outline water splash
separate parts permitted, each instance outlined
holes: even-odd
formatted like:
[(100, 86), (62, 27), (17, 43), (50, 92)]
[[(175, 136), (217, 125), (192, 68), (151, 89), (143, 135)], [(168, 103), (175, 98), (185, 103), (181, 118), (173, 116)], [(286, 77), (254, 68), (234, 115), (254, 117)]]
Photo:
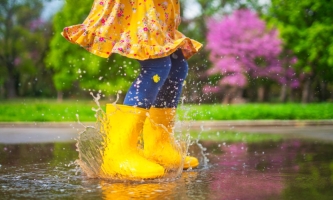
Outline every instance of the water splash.
[[(190, 128), (191, 124), (190, 124), (185, 131), (185, 133), (178, 134), (182, 136), (183, 140), (185, 140), (187, 143), (187, 148), (186, 152), (188, 152), (188, 155), (191, 156), (187, 150), (192, 145), (197, 145), (198, 148), (199, 146), (200, 151), (199, 151), (201, 156), (200, 165), (203, 168), (207, 168), (208, 166), (209, 160), (207, 156), (210, 154), (206, 153), (207, 149), (198, 141), (201, 139), (201, 134), (206, 131), (204, 127), (202, 126), (200, 127), (201, 129), (197, 137), (198, 138), (193, 138), (190, 133), (191, 132)], [(189, 108), (191, 107), (185, 107), (184, 104), (186, 97), (182, 97), (180, 106), (181, 108), (184, 112), (184, 120), (191, 121), (189, 113), (191, 109)], [(181, 121), (180, 120), (176, 120), (179, 122), (179, 127), (182, 127)], [(192, 170), (192, 168), (190, 168), (187, 170)]]
[[(108, 144), (110, 144), (108, 137), (108, 130), (110, 130), (106, 124), (111, 123), (107, 121), (109, 117), (107, 116), (114, 113), (105, 113), (101, 107), (100, 102), (101, 95), (99, 93), (95, 96), (92, 92), (91, 94), (98, 108), (93, 108), (94, 113), (95, 111), (96, 123), (94, 126), (84, 126), (85, 129), (79, 135), (76, 146), (79, 153), (79, 160), (77, 160), (77, 163), (86, 175), (91, 178), (97, 178), (126, 181), (130, 180), (138, 181), (142, 182), (142, 179), (136, 178), (125, 177), (118, 174), (114, 175), (106, 174), (104, 173), (104, 169), (102, 169), (104, 156), (107, 151)], [(171, 168), (166, 168), (164, 176), (153, 180), (151, 178), (149, 182), (156, 182), (172, 181), (180, 177), (183, 170), (183, 163), (188, 150), (189, 139), (189, 135), (184, 134), (178, 131), (175, 133), (171, 133), (170, 137), (175, 139), (175, 143), (173, 144), (181, 156), (182, 160), (180, 164), (175, 167)], [(142, 133), (141, 133), (138, 141), (138, 146), (139, 152), (144, 152), (144, 143)], [(111, 104), (117, 108), (117, 104), (116, 104), (119, 99), (119, 95), (118, 94), (115, 102)], [(160, 124), (154, 124), (161, 127), (166, 130), (168, 129)], [(79, 120), (78, 116), (77, 116), (79, 124), (83, 124)], [(150, 122), (155, 123), (154, 120)], [(149, 113), (147, 117), (149, 118)]]

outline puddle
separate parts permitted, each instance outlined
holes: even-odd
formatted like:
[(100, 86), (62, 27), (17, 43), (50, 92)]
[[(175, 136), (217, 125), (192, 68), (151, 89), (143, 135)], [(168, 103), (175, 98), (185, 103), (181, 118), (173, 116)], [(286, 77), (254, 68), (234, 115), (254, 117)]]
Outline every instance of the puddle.
[[(183, 172), (182, 177), (173, 182), (151, 183), (110, 182), (97, 179), (90, 179), (83, 175), (74, 163), (78, 156), (74, 142), (61, 143), (17, 144), (0, 144), (0, 199), (90, 199), (94, 198), (103, 199), (230, 199), (330, 199), (333, 195), (333, 143), (306, 139), (288, 138), (256, 140), (257, 134), (251, 134), (250, 139), (237, 141), (229, 139), (216, 141), (204, 140), (199, 142), (207, 149), (205, 153), (209, 161), (207, 166), (201, 166), (197, 169)], [(200, 153), (200, 148), (194, 144), (189, 149), (190, 155), (197, 155), (202, 163), (203, 159)]]

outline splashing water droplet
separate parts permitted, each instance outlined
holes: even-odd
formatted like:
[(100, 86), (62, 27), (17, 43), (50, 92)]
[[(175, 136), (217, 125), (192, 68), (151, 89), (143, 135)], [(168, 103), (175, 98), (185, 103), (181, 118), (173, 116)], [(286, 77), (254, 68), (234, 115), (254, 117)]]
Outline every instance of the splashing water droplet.
[[(95, 95), (91, 92), (93, 99), (97, 106), (97, 108), (92, 108), (96, 113), (96, 117), (97, 121), (95, 126), (87, 126), (84, 131), (79, 134), (79, 138), (77, 140), (77, 149), (79, 153), (79, 159), (77, 163), (85, 173), (88, 177), (97, 178), (104, 178), (119, 179), (124, 180), (124, 177), (112, 176), (106, 176), (101, 169), (103, 162), (103, 155), (105, 151), (106, 145), (111, 143), (106, 142), (107, 134), (108, 136), (107, 129), (105, 126), (106, 118), (106, 114), (101, 107), (100, 102), (101, 95), (99, 93)], [(190, 138), (188, 132), (186, 134), (182, 135), (183, 132), (174, 133), (175, 138), (180, 145), (182, 158), (184, 159), (188, 149), (189, 139)], [(179, 177), (182, 172), (182, 164), (178, 166), (178, 169), (166, 170), (165, 176), (157, 179), (155, 181), (173, 180), (178, 177)], [(118, 100), (119, 100), (119, 96), (122, 92), (120, 89), (117, 94), (117, 100), (113, 104), (115, 107)], [(140, 143), (138, 147), (143, 148), (143, 140), (139, 139)], [(77, 114), (78, 123), (82, 123), (79, 120), (79, 115)], [(139, 181), (141, 182), (144, 180), (140, 179)]]

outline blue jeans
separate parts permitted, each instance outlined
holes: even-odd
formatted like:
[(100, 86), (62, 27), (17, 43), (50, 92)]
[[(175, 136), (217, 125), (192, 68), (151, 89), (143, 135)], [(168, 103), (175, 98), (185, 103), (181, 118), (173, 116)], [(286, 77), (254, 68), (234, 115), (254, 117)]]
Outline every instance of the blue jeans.
[(127, 93), (123, 105), (136, 106), (149, 109), (152, 106), (159, 108), (176, 108), (181, 94), (182, 90), (183, 83), (187, 75), (188, 69), (188, 64), (182, 53), (183, 52), (179, 49), (169, 56), (163, 58), (144, 60), (139, 62), (141, 66), (141, 71), (139, 75), (132, 85)]

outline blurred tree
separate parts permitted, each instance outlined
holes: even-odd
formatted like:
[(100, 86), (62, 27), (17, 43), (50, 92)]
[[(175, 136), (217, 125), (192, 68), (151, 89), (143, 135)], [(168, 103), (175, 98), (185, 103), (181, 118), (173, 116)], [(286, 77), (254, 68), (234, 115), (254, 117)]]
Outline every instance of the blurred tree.
[[(204, 0), (181, 0), (181, 7), (183, 11), (191, 12), (191, 17), (185, 16), (185, 12), (182, 12), (182, 22), (179, 28), (185, 35), (198, 41), (206, 45), (207, 23), (207, 18), (220, 18), (223, 16), (241, 8), (249, 8), (257, 11), (261, 13), (267, 10), (267, 4), (260, 3), (256, 0), (247, 0), (243, 1), (233, 0), (214, 0), (210, 1)], [(190, 102), (210, 102), (214, 101), (210, 93), (202, 92), (201, 88), (205, 85), (216, 82), (217, 77), (212, 76), (208, 77), (204, 72), (209, 68), (211, 68), (212, 64), (208, 59), (209, 53), (207, 49), (203, 48), (200, 52), (189, 60), (189, 75), (187, 79), (188, 83), (184, 89), (184, 91)], [(199, 9), (191, 10), (196, 7)]]
[(247, 9), (242, 9), (235, 11), (232, 15), (225, 17), (222, 21), (210, 20), (208, 24), (207, 43), (207, 49), (210, 50), (210, 61), (215, 65), (206, 72), (210, 75), (216, 74), (220, 75), (220, 79), (218, 83), (218, 87), (211, 91), (218, 92), (218, 89), (224, 88), (225, 97), (223, 103), (231, 103), (234, 101), (242, 101), (242, 91), (249, 83), (253, 89), (257, 86), (258, 101), (263, 101), (265, 96), (265, 90), (272, 81), (279, 82), (285, 82), (286, 71), (282, 67), (282, 63), (279, 57), (282, 51), (282, 41), (279, 39), (277, 31), (274, 29), (269, 30), (264, 21), (260, 19), (256, 13)]
[(8, 98), (14, 98), (20, 95), (27, 94), (26, 90), (42, 90), (38, 84), (39, 79), (44, 77), (43, 59), (47, 46), (47, 40), (49, 32), (44, 30), (46, 28), (47, 24), (40, 19), (40, 15), (43, 8), (43, 4), (41, 0), (0, 0), (0, 83), (0, 90), (4, 90), (0, 94)]
[(271, 3), (271, 7), (267, 15), (270, 23), (278, 27), (282, 37), (285, 43), (285, 47), (292, 50), (298, 58), (295, 68), (302, 76), (302, 102), (307, 102), (312, 101), (316, 97), (321, 101), (327, 100), (330, 95), (328, 89), (329, 84), (332, 84), (333, 80), (333, 19), (332, 14), (333, 6), (333, 2), (331, 1), (304, 0), (300, 1), (272, 0)]
[(88, 91), (96, 91), (108, 95), (116, 94), (119, 91), (126, 91), (136, 76), (137, 76), (139, 64), (135, 61), (126, 58), (116, 54), (113, 54), (108, 60), (91, 54), (82, 48), (67, 41), (60, 34), (66, 26), (82, 23), (88, 15), (93, 3), (93, 0), (84, 0), (80, 1), (80, 6), (78, 6), (76, 1), (68, 0), (65, 4), (61, 11), (56, 14), (53, 19), (53, 23), (54, 35), (50, 44), (50, 50), (45, 61), (47, 65), (54, 72), (53, 81), (57, 91), (58, 100), (62, 100), (64, 91), (73, 90), (76, 84), (81, 89)]
[[(206, 35), (207, 31), (206, 22), (207, 18), (217, 15), (223, 15), (230, 8), (232, 9), (240, 6), (237, 0), (216, 0), (212, 1), (202, 0), (181, 0), (181, 5), (182, 11), (186, 10), (190, 10), (193, 14), (194, 17), (190, 18), (185, 18), (183, 11), (182, 14), (182, 22), (179, 28), (179, 30), (187, 36), (196, 40), (206, 45)], [(193, 56), (189, 61), (189, 66), (190, 68), (187, 80), (187, 84), (184, 90), (185, 95), (188, 97), (187, 102), (198, 102), (196, 103), (211, 101), (211, 95), (206, 95), (202, 92), (201, 88), (209, 82), (209, 77), (205, 76), (205, 71), (212, 66), (208, 59), (210, 53), (204, 48), (202, 48), (197, 55)], [(199, 8), (196, 14), (191, 10), (194, 6), (195, 3)]]

